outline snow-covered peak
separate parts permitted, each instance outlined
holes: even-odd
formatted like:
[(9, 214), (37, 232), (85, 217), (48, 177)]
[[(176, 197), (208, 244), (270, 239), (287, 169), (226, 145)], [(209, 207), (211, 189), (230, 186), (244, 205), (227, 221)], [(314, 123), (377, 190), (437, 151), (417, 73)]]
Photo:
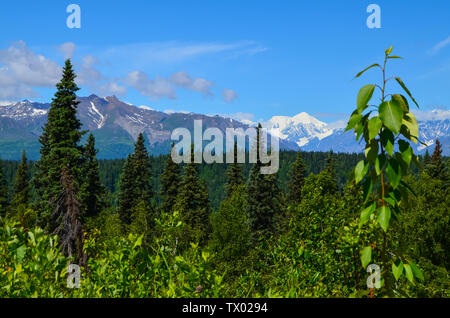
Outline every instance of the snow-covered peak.
[(150, 106), (143, 105), (141, 106), (137, 107), (144, 110), (148, 110), (152, 111), (155, 110), (149, 107)]

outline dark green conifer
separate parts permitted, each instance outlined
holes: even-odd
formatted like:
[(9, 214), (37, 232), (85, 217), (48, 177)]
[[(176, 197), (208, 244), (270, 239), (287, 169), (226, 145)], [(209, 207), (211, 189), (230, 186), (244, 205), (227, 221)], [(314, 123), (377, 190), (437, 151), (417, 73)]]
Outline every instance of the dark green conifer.
[(120, 189), (118, 197), (118, 209), (120, 217), (123, 223), (129, 225), (131, 222), (131, 216), (136, 206), (142, 201), (145, 205), (150, 205), (150, 201), (152, 197), (151, 174), (151, 170), (150, 159), (147, 151), (145, 147), (143, 134), (141, 132), (135, 144), (135, 149), (133, 154), (127, 157), (120, 180)]
[(288, 201), (294, 204), (300, 203), (301, 199), (301, 194), (305, 179), (306, 175), (306, 171), (305, 166), (303, 162), (301, 151), (298, 151), (296, 159), (292, 167), (291, 174), (291, 179), (288, 185), (289, 186)]
[(4, 217), (6, 214), (7, 207), (8, 203), (8, 190), (5, 178), (4, 177), (3, 163), (0, 159), (0, 217)]
[(182, 245), (187, 247), (190, 242), (195, 243), (205, 243), (207, 238), (210, 226), (209, 221), (210, 211), (209, 196), (206, 188), (206, 184), (200, 180), (197, 169), (197, 165), (193, 160), (193, 152), (192, 155), (192, 161), (185, 167), (184, 174), (180, 187), (175, 206), (175, 210), (180, 212), (182, 220), (184, 221), (185, 225), (183, 229), (183, 240)]
[(232, 194), (236, 188), (243, 184), (244, 183), (243, 179), (241, 166), (237, 161), (237, 155), (238, 151), (237, 144), (235, 141), (234, 146), (234, 159), (233, 163), (229, 165), (227, 172), (227, 182), (225, 186), (226, 194), (226, 198), (231, 198)]
[[(179, 189), (180, 181), (180, 176), (179, 165), (173, 162), (171, 155), (169, 155), (166, 162), (163, 173), (161, 176), (161, 187), (160, 196), (162, 199), (162, 204), (161, 208), (163, 212), (168, 213), (172, 212), (177, 199)], [(172, 143), (172, 150), (174, 145)]]
[(442, 148), (441, 143), (437, 139), (435, 149), (428, 164), (426, 165), (425, 169), (428, 174), (429, 175), (433, 178), (435, 178), (441, 180), (446, 181), (448, 176), (447, 175), (446, 167), (442, 159)]
[(18, 168), (16, 175), (14, 186), (14, 192), (12, 201), (12, 205), (17, 208), (19, 205), (28, 206), (30, 198), (30, 190), (28, 176), (28, 166), (26, 154), (24, 150), (22, 152), (22, 160)]
[(81, 127), (81, 123), (76, 116), (78, 103), (76, 93), (79, 89), (75, 82), (76, 75), (73, 70), (70, 60), (67, 60), (63, 69), (63, 73), (61, 81), (57, 85), (57, 90), (51, 104), (48, 115), (48, 119), (40, 138), (41, 148), (41, 157), (37, 164), (37, 172), (34, 179), (35, 187), (37, 191), (39, 206), (38, 205), (39, 214), (38, 223), (49, 231), (53, 232), (60, 221), (52, 216), (58, 197), (62, 191), (61, 178), (63, 169), (67, 169), (73, 177), (72, 183), (77, 190), (83, 182), (83, 150), (79, 143), (84, 132), (80, 131)]
[(278, 189), (277, 174), (261, 174), (261, 168), (263, 165), (260, 160), (259, 149), (264, 143), (260, 134), (261, 124), (259, 124), (255, 144), (254, 146), (257, 152), (257, 161), (252, 167), (247, 185), (247, 210), (252, 230), (256, 238), (259, 236), (267, 237), (274, 233), (276, 227), (275, 220), (278, 214), (282, 212), (282, 207), (279, 188)]
[(140, 133), (136, 142), (135, 147), (134, 153), (132, 157), (133, 161), (133, 167), (135, 174), (136, 197), (136, 200), (146, 202), (144, 203), (149, 204), (151, 199), (153, 196), (152, 185), (151, 164), (148, 152), (145, 146), (145, 142), (144, 137), (142, 133)]
[(97, 151), (95, 148), (95, 138), (91, 133), (88, 138), (84, 153), (85, 161), (86, 159), (85, 168), (85, 177), (86, 179), (83, 191), (85, 195), (84, 200), (85, 217), (92, 217), (97, 216), (106, 205), (105, 198), (106, 194), (106, 190), (101, 182), (99, 174), (99, 167), (96, 155), (97, 155)]

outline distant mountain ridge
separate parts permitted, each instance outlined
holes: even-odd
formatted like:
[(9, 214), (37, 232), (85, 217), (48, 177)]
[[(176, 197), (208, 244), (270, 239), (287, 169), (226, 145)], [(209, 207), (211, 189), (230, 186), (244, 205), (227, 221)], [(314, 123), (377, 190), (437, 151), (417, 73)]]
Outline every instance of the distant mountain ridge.
[[(150, 153), (154, 155), (170, 152), (171, 134), (175, 128), (184, 127), (192, 131), (194, 120), (202, 120), (204, 129), (215, 126), (225, 133), (226, 128), (241, 128), (245, 129), (258, 123), (244, 122), (221, 116), (212, 116), (200, 114), (180, 112), (165, 112), (154, 110), (146, 105), (137, 107), (121, 101), (116, 96), (104, 97), (92, 95), (79, 98), (78, 116), (83, 125), (83, 129), (91, 131), (95, 136), (100, 159), (125, 158), (133, 149), (133, 144), (140, 132), (144, 133)], [(341, 128), (335, 128), (306, 113), (302, 112), (292, 117), (286, 116), (275, 116), (262, 124), (272, 135), (280, 138), (280, 149), (285, 150), (326, 151), (332, 150), (336, 152), (362, 152), (364, 145), (356, 142), (352, 132), (346, 132)], [(26, 150), (30, 159), (35, 160), (39, 158), (40, 145), (38, 140), (47, 119), (50, 103), (38, 103), (25, 100), (20, 102), (0, 107), (0, 158), (15, 160), (20, 159), (22, 148)], [(430, 120), (419, 120), (420, 138), (432, 148), (436, 138), (440, 138), (445, 155), (450, 155), (450, 149), (449, 130), (450, 120), (437, 114)], [(415, 150), (419, 153), (425, 152), (425, 146), (415, 145)]]
[[(133, 145), (139, 133), (144, 132), (150, 153), (154, 155), (170, 152), (171, 132), (176, 128), (183, 127), (193, 131), (194, 120), (202, 120), (203, 129), (215, 127), (225, 132), (226, 128), (239, 128), (248, 129), (248, 125), (232, 119), (219, 116), (213, 116), (191, 113), (167, 113), (154, 110), (148, 107), (137, 107), (121, 101), (114, 96), (104, 98), (94, 95), (86, 97), (79, 97), (78, 116), (83, 125), (82, 129), (91, 131), (96, 138), (96, 145), (99, 150), (98, 157), (102, 159), (125, 158), (133, 149)], [(35, 160), (39, 158), (40, 145), (38, 140), (47, 119), (47, 115), (50, 103), (38, 103), (25, 100), (14, 104), (0, 107), (0, 158), (5, 159), (19, 160), (22, 149), (26, 150), (29, 158)], [(287, 150), (295, 150), (299, 147), (294, 143), (287, 140), (281, 140), (280, 147)]]

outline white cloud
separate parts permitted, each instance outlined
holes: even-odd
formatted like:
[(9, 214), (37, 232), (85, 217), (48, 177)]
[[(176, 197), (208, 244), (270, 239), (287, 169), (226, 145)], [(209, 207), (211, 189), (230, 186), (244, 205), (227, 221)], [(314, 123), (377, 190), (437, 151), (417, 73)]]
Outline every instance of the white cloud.
[(127, 88), (118, 84), (119, 83), (114, 82), (110, 82), (103, 85), (99, 86), (99, 92), (97, 92), (103, 96), (109, 96), (114, 95), (119, 96), (123, 96), (127, 93)]
[(436, 44), (432, 49), (427, 52), (432, 55), (437, 54), (440, 50), (449, 45), (450, 45), (450, 36)]
[(175, 89), (172, 84), (168, 79), (161, 77), (157, 76), (154, 80), (150, 79), (146, 73), (138, 71), (135, 71), (128, 73), (125, 79), (125, 83), (140, 92), (142, 95), (150, 97), (152, 99), (159, 99), (165, 97), (169, 99), (177, 99)]
[(88, 85), (92, 87), (95, 87), (99, 81), (104, 80), (104, 78), (100, 71), (97, 70), (94, 66), (100, 62), (97, 59), (90, 55), (89, 55), (82, 58), (82, 63), (80, 68), (78, 72), (77, 81), (81, 85)]
[(63, 43), (59, 48), (59, 49), (63, 54), (65, 59), (71, 59), (76, 49), (76, 45), (72, 42), (65, 42), (67, 43)]
[(203, 78), (192, 78), (184, 71), (180, 71), (173, 74), (170, 79), (172, 83), (176, 85), (192, 91), (200, 93), (206, 95), (212, 95), (210, 90), (213, 85), (213, 83)]
[[(180, 88), (198, 93), (207, 96), (213, 96), (212, 89), (215, 83), (204, 78), (190, 76), (187, 72), (181, 71), (174, 73), (169, 78), (158, 76), (151, 79), (147, 73), (138, 70), (129, 73), (125, 76), (117, 78), (112, 78), (104, 75), (99, 69), (103, 62), (92, 55), (86, 55), (79, 61), (73, 62), (77, 75), (76, 81), (78, 85), (88, 87), (92, 93), (97, 93), (105, 96), (110, 95), (124, 96), (127, 92), (127, 88), (131, 87), (139, 91), (142, 95), (147, 96), (151, 99), (159, 99), (164, 98), (173, 99), (177, 98), (176, 90)], [(0, 100), (17, 100), (23, 98), (39, 97), (36, 88), (47, 87), (54, 87), (61, 77), (62, 68), (58, 63), (43, 56), (35, 53), (28, 48), (25, 42), (21, 41), (12, 44), (8, 49), (0, 49)], [(164, 45), (147, 48), (154, 51), (156, 55), (168, 53), (175, 59), (231, 50), (250, 45), (249, 42), (243, 42), (231, 44), (209, 44), (183, 45), (171, 42)], [(70, 41), (59, 46), (58, 50), (63, 53), (66, 58), (72, 57), (76, 49), (76, 45)], [(231, 90), (223, 90), (223, 99), (230, 102), (237, 98), (237, 94)]]
[(142, 65), (156, 62), (159, 63), (175, 63), (214, 54), (229, 53), (233, 56), (238, 56), (244, 54), (253, 55), (264, 51), (268, 49), (253, 41), (241, 41), (230, 43), (219, 43), (215, 42), (207, 43), (187, 43), (175, 41), (169, 41), (167, 42), (138, 43), (122, 45), (109, 48), (104, 51), (99, 53), (106, 59), (126, 59), (132, 62), (136, 62)]
[(222, 93), (222, 97), (225, 102), (230, 103), (234, 101), (234, 100), (238, 98), (238, 96), (236, 92), (232, 90), (228, 89), (223, 89)]
[(0, 98), (11, 99), (18, 99), (26, 97), (35, 97), (37, 94), (33, 87), (50, 87), (55, 85), (58, 81), (61, 74), (61, 67), (55, 62), (31, 51), (23, 40), (12, 44), (9, 48), (0, 50)]
[(440, 109), (429, 110), (431, 111), (412, 110), (418, 121), (426, 121), (439, 120), (443, 120), (450, 119), (450, 110)]

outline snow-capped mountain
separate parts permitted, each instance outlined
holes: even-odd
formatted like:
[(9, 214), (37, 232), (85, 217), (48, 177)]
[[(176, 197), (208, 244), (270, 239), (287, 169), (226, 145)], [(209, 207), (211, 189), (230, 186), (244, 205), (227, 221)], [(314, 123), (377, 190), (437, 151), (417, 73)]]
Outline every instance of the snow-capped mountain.
[[(161, 111), (154, 110), (148, 106), (141, 106), (137, 107), (121, 101), (114, 96), (102, 98), (95, 95), (79, 98), (78, 115), (84, 129), (89, 130), (95, 135), (100, 158), (122, 158), (132, 151), (134, 142), (141, 131), (147, 139), (149, 149), (152, 154), (168, 153), (170, 149), (171, 133), (175, 128), (184, 127), (193, 130), (193, 121), (201, 119), (203, 123), (203, 128), (216, 127), (224, 132), (228, 128), (247, 128), (258, 124), (250, 121), (243, 122), (221, 116), (206, 115), (183, 112)], [(363, 151), (364, 144), (357, 143), (352, 132), (344, 132), (342, 125), (330, 124), (325, 123), (306, 113), (302, 112), (292, 117), (284, 116), (275, 116), (265, 122), (261, 123), (263, 127), (268, 129), (269, 133), (280, 138), (280, 148), (286, 150), (325, 151), (345, 152), (350, 153)], [(38, 140), (47, 119), (47, 115), (50, 104), (24, 101), (0, 107), (0, 159), (20, 159), (22, 148), (26, 150), (30, 159), (38, 159), (40, 145)], [(415, 113), (419, 123), (420, 139), (428, 145), (429, 151), (433, 151), (436, 138), (442, 142), (444, 155), (450, 155), (450, 111), (436, 110), (428, 112), (419, 112)], [(416, 153), (424, 153), (427, 148), (420, 144), (414, 146)]]
[(275, 116), (266, 122), (262, 123), (263, 127), (268, 129), (271, 134), (280, 138), (281, 139), (294, 142), (301, 147), (306, 145), (314, 138), (322, 139), (333, 134), (333, 129), (329, 128), (326, 123), (322, 122), (306, 113), (302, 112), (292, 117), (284, 116)]
[[(147, 106), (137, 107), (121, 101), (114, 96), (102, 98), (92, 94), (90, 97), (79, 97), (78, 116), (83, 125), (82, 129), (91, 131), (96, 138), (96, 144), (99, 151), (98, 158), (123, 158), (133, 150), (133, 145), (139, 134), (143, 132), (148, 143), (149, 151), (154, 155), (170, 152), (171, 134), (173, 130), (180, 127), (186, 128), (193, 132), (194, 120), (202, 120), (203, 129), (217, 127), (225, 134), (226, 128), (240, 128), (247, 129), (249, 126), (241, 122), (220, 116), (212, 116), (200, 114), (175, 112), (163, 112), (154, 110)], [(0, 159), (20, 159), (21, 151), (25, 149), (30, 159), (38, 159), (40, 146), (38, 140), (47, 119), (47, 115), (50, 104), (44, 104), (25, 101), (0, 107)], [(281, 140), (280, 145), (281, 149), (294, 150), (298, 149), (297, 145), (287, 140)]]

